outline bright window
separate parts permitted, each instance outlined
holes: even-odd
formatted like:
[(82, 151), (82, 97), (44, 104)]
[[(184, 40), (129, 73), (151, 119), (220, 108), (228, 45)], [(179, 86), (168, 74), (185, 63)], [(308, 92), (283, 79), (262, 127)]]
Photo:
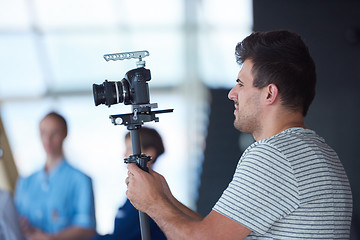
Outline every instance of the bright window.
[(136, 67), (135, 60), (107, 62), (102, 58), (104, 54), (148, 49), (150, 56), (145, 58), (147, 68), (151, 69), (152, 79), (149, 83), (151, 102), (159, 103), (159, 109), (175, 108), (173, 113), (159, 114), (160, 122), (145, 124), (159, 130), (165, 141), (166, 153), (156, 168), (167, 178), (175, 197), (195, 210), (207, 125), (208, 97), (207, 87), (231, 88), (234, 83), (239, 69), (235, 62), (234, 51), (236, 43), (250, 33), (252, 25), (252, 0), (197, 1), (181, 0), (170, 1), (164, 0), (121, 0), (80, 0), (76, 1), (64, 0), (33, 0), (0, 0), (0, 74), (0, 111), (20, 175), (28, 175), (44, 163), (44, 153), (39, 139), (38, 126), (40, 119), (50, 110), (60, 111), (67, 119), (69, 124), (69, 135), (65, 144), (65, 153), (71, 163), (92, 177), (94, 185), (98, 227), (100, 233), (112, 233), (114, 217), (119, 206), (124, 201), (126, 172), (123, 161), (125, 127), (112, 125), (108, 115), (130, 112), (130, 107), (119, 104), (109, 108), (102, 106), (94, 107), (92, 92), (92, 83), (100, 84), (105, 80), (121, 80), (126, 72)]

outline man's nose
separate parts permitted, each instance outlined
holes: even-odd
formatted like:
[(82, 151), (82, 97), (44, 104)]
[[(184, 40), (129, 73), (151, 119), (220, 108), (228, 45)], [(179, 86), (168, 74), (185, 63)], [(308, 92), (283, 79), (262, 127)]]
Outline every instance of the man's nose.
[(237, 99), (236, 98), (236, 94), (234, 92), (234, 88), (236, 87), (234, 87), (229, 91), (228, 95), (228, 99), (233, 100)]

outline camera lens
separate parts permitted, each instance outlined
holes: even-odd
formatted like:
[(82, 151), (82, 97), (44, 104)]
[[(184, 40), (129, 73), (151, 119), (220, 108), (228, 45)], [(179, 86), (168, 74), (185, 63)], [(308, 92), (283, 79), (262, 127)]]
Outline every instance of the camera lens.
[(129, 95), (129, 86), (128, 82), (124, 79), (121, 81), (110, 81), (104, 80), (106, 81), (99, 85), (93, 83), (93, 94), (94, 98), (95, 106), (97, 106), (101, 104), (104, 104), (110, 107), (111, 105), (123, 102), (124, 100), (128, 103)]
[(96, 106), (97, 106), (101, 104), (105, 104), (106, 101), (105, 98), (104, 86), (102, 83), (101, 85), (93, 84), (93, 94), (95, 105)]

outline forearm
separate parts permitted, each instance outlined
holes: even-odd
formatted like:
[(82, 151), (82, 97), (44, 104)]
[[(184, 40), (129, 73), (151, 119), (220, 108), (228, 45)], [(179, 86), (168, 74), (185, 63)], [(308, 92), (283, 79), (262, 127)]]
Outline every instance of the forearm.
[(199, 221), (203, 219), (203, 217), (197, 213), (180, 202), (173, 196), (171, 195), (169, 198), (169, 200), (174, 207), (175, 207), (181, 212), (186, 215), (191, 219), (193, 220), (197, 220)]
[(175, 198), (171, 201), (165, 200), (155, 208), (148, 212), (149, 215), (157, 224), (162, 230), (165, 234), (168, 239), (199, 239), (196, 237), (194, 237), (195, 232), (198, 233), (196, 230), (201, 224), (202, 217), (191, 210), (179, 202)]

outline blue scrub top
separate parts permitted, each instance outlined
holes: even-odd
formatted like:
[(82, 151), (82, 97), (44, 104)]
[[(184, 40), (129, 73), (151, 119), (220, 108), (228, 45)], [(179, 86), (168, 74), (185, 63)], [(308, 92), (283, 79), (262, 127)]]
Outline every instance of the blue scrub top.
[(16, 188), (15, 195), (15, 202), (19, 215), (26, 217), (34, 227), (40, 228), (47, 233), (56, 233), (70, 226), (76, 226), (95, 229), (96, 225), (95, 215), (94, 198), (91, 178), (68, 164), (66, 160), (62, 160), (57, 167), (49, 173), (45, 172), (44, 168), (25, 178), (19, 178)]

